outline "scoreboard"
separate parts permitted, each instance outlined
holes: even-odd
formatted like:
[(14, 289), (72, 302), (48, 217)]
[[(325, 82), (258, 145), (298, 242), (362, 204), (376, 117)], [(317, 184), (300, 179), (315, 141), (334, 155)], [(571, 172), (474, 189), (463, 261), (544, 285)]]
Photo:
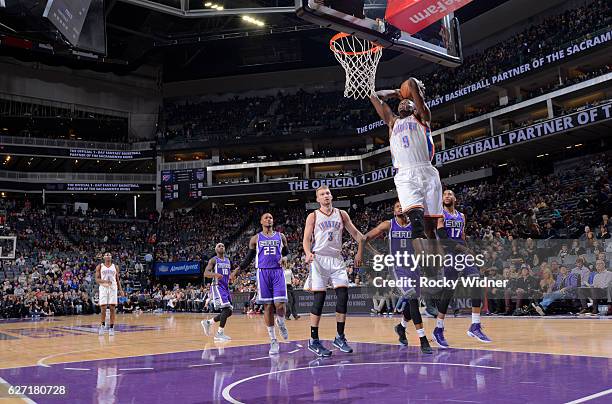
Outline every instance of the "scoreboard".
[(167, 170), (161, 171), (161, 189), (163, 201), (184, 200), (194, 200), (201, 199), (203, 195), (203, 190), (206, 186), (207, 176), (207, 170), (204, 168), (199, 168), (195, 169)]

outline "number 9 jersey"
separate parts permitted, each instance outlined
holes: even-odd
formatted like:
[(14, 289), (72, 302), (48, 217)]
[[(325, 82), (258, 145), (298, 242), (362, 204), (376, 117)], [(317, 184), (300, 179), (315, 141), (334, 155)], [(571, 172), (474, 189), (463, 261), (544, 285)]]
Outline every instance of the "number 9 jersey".
[(315, 212), (314, 240), (312, 248), (313, 253), (325, 256), (336, 257), (341, 256), (343, 227), (343, 221), (340, 212), (337, 208), (333, 208), (332, 213), (328, 216), (319, 209), (318, 208)]

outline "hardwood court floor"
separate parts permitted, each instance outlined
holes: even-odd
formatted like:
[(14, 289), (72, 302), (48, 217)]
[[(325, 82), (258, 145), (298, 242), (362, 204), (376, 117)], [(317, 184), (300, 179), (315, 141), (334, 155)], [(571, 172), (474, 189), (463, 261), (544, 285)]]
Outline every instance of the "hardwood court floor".
[[(212, 344), (212, 337), (203, 336), (200, 320), (209, 316), (194, 314), (146, 314), (117, 315), (116, 336), (100, 338), (97, 334), (98, 316), (59, 317), (33, 322), (0, 322), (0, 369), (29, 366), (175, 352), (204, 349), (205, 344)], [(483, 317), (482, 323), (485, 331), (494, 342), (487, 344), (480, 343), (465, 335), (470, 323), (470, 317), (450, 318), (446, 319), (446, 337), (453, 348), (480, 349), (499, 351), (591, 356), (612, 358), (612, 319), (577, 319)], [(389, 318), (362, 316), (347, 318), (346, 333), (349, 342), (397, 343), (392, 327), (399, 321), (399, 317)], [(225, 333), (234, 339), (224, 346), (231, 347), (268, 343), (269, 339), (261, 316), (236, 315), (229, 318)], [(309, 326), (307, 314), (297, 320), (287, 321), (291, 341), (305, 340), (309, 338)], [(335, 320), (333, 316), (325, 316), (321, 321), (320, 338), (330, 340), (335, 336)], [(409, 324), (408, 329), (410, 345), (417, 345), (418, 341), (413, 327)], [(424, 319), (428, 337), (435, 325), (434, 319)]]
[[(513, 318), (483, 317), (484, 329), (493, 340), (492, 344), (482, 344), (466, 336), (470, 317), (446, 319), (446, 334), (452, 350), (435, 349), (434, 355), (422, 355), (416, 346), (417, 338), (413, 328), (408, 327), (410, 347), (401, 349), (392, 330), (400, 317), (390, 318), (355, 316), (348, 319), (346, 333), (356, 353), (347, 355), (335, 352), (330, 361), (319, 362), (305, 347), (309, 334), (308, 316), (289, 321), (290, 343), (281, 343), (281, 355), (269, 357), (267, 353), (269, 341), (262, 317), (236, 315), (229, 319), (225, 332), (234, 339), (228, 343), (214, 343), (212, 337), (203, 336), (200, 320), (209, 316), (194, 314), (118, 315), (115, 336), (98, 336), (98, 316), (61, 317), (37, 321), (0, 321), (0, 404), (23, 402), (109, 402), (167, 402), (178, 399), (184, 403), (211, 402), (291, 402), (295, 400), (365, 402), (362, 389), (378, 389), (387, 402), (404, 402), (407, 395), (416, 400), (444, 401), (468, 399), (472, 402), (531, 402), (564, 402), (591, 396), (605, 401), (612, 389), (601, 392), (593, 387), (608, 385), (612, 366), (612, 319)], [(16, 396), (8, 389), (20, 385), (61, 385), (69, 391), (66, 396), (31, 394)], [(335, 318), (327, 315), (321, 320), (321, 339), (331, 340), (335, 333)], [(416, 391), (410, 377), (418, 377), (426, 384)], [(425, 319), (428, 335), (435, 324), (433, 319)], [(520, 397), (515, 388), (521, 386)]]

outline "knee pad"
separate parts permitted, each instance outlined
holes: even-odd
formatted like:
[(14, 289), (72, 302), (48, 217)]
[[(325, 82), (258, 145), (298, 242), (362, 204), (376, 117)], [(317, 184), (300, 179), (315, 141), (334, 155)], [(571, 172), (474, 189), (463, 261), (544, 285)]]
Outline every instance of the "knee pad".
[(337, 313), (346, 314), (347, 310), (348, 302), (348, 288), (344, 287), (340, 287), (336, 289), (336, 294), (337, 298), (336, 311)]
[(408, 212), (408, 217), (410, 220), (412, 227), (412, 239), (421, 239), (426, 238), (425, 234), (424, 217), (424, 211), (421, 209), (414, 209)]
[(326, 295), (326, 292), (322, 291), (315, 291), (313, 294), (313, 304), (311, 310), (311, 314), (318, 316), (321, 316)]

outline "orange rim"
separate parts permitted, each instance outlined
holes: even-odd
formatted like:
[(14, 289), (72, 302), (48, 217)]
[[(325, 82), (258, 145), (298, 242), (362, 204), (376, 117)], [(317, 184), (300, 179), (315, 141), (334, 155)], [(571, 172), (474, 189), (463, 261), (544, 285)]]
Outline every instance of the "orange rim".
[(363, 55), (364, 54), (378, 52), (383, 48), (379, 45), (375, 45), (370, 42), (373, 46), (367, 50), (356, 52), (347, 52), (343, 50), (336, 48), (335, 43), (339, 40), (343, 38), (351, 36), (350, 34), (340, 32), (333, 36), (330, 41), (330, 48), (333, 52), (343, 54), (349, 56)]

